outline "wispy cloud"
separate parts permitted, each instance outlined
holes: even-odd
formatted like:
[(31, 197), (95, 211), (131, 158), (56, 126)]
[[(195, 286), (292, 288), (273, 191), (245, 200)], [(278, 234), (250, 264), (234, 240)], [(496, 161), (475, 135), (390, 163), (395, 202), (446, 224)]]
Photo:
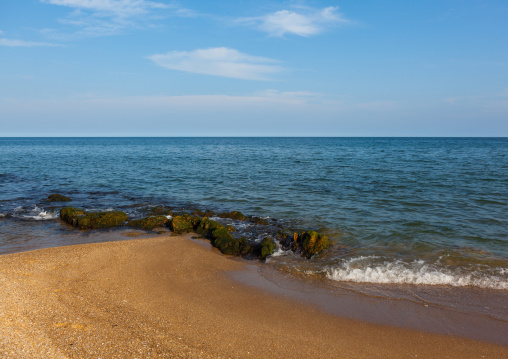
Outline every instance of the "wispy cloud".
[(44, 42), (34, 42), (15, 39), (12, 39), (0, 38), (0, 46), (15, 47), (32, 47), (53, 46), (59, 46), (56, 44)]
[(276, 65), (277, 61), (268, 58), (253, 56), (239, 52), (237, 50), (224, 47), (219, 48), (199, 49), (190, 52), (182, 51), (172, 51), (165, 54), (156, 54), (148, 57), (151, 61), (160, 66), (170, 69), (193, 73), (249, 80), (270, 80), (271, 76), (283, 70), (280, 66)]
[(348, 24), (352, 22), (345, 18), (342, 14), (338, 12), (338, 7), (328, 7), (321, 9), (317, 9), (302, 7), (295, 11), (283, 10), (257, 17), (241, 18), (237, 20), (237, 22), (254, 26), (272, 36), (282, 37), (287, 34), (293, 34), (306, 37), (318, 34), (322, 32), (330, 26), (338, 24)]
[[(161, 16), (170, 15), (184, 17), (190, 17), (195, 14), (190, 10), (173, 5), (156, 1), (140, 0), (39, 0), (43, 3), (67, 7), (74, 10), (69, 15), (59, 20), (63, 24), (79, 29), (72, 34), (72, 36), (108, 36), (120, 33), (127, 28), (135, 26), (139, 26), (150, 22), (155, 19), (160, 19)], [(42, 32), (49, 36), (57, 38), (65, 38), (70, 36), (67, 34), (62, 34), (53, 29), (46, 29)]]
[(169, 5), (157, 2), (141, 0), (40, 0), (44, 3), (69, 7), (72, 8), (92, 11), (103, 16), (130, 17), (148, 13), (152, 9), (158, 9), (169, 8)]

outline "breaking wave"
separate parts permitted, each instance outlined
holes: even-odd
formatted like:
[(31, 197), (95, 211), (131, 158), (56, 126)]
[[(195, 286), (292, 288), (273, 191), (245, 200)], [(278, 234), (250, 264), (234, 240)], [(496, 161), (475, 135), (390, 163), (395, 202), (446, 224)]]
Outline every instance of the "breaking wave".
[(508, 269), (499, 267), (479, 270), (469, 270), (444, 267), (428, 263), (422, 260), (417, 260), (408, 263), (399, 260), (393, 261), (379, 261), (380, 257), (374, 256), (361, 256), (346, 261), (337, 266), (325, 269), (324, 273), (330, 280), (367, 283), (398, 284), (413, 284), (436, 285), (465, 286), (470, 286), (493, 289), (508, 289)]
[(36, 206), (26, 214), (22, 214), (22, 218), (37, 220), (50, 220), (55, 219), (59, 217), (59, 213), (54, 211), (47, 211)]

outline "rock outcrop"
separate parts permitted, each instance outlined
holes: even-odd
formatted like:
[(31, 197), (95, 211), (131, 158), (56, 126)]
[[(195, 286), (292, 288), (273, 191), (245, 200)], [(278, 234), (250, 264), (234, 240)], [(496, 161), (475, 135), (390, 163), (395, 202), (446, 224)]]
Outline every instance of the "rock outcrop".
[(83, 209), (71, 207), (66, 207), (60, 210), (60, 215), (61, 219), (73, 226), (80, 229), (97, 229), (108, 228), (122, 225), (127, 219), (127, 215), (123, 212), (119, 211), (97, 212), (87, 212)]
[(70, 198), (60, 194), (52, 194), (48, 196), (47, 201), (54, 202), (67, 202), (72, 201)]

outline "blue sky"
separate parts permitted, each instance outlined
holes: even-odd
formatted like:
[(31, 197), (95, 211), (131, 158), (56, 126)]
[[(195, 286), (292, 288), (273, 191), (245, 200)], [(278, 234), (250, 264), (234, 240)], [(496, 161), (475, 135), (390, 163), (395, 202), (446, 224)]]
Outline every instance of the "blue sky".
[(438, 0), (258, 1), (82, 0), (3, 0), (0, 4), (0, 136), (508, 136), (508, 2), (504, 0)]

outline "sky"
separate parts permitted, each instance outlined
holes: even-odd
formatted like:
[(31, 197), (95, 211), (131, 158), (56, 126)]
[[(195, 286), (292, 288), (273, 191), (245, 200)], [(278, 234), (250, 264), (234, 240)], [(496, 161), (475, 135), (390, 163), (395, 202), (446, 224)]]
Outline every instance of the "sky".
[(0, 5), (0, 137), (19, 136), (508, 136), (508, 0), (310, 0), (306, 1), (238, 0), (234, 1), (162, 0), (1, 0)]

